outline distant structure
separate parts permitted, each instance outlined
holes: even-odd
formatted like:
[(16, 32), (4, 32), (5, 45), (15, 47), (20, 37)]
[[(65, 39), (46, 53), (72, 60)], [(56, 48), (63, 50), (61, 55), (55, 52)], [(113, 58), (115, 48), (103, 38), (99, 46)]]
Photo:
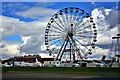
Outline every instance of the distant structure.
[(39, 55), (27, 55), (29, 56), (24, 55), (26, 56), (21, 56), (12, 58), (5, 60), (2, 61), (2, 64), (5, 64), (6, 63), (10, 65), (11, 64), (13, 64), (14, 67), (14, 63), (15, 61), (24, 62), (34, 63), (37, 58), (38, 60), (38, 61), (42, 63), (42, 64), (47, 62), (50, 61), (54, 61), (54, 58), (50, 57), (48, 57), (44, 58)]
[(120, 34), (117, 34), (117, 36), (111, 38), (114, 40), (113, 45), (114, 45), (113, 48), (115, 50), (115, 54), (116, 56), (120, 56)]
[(120, 5), (119, 7), (120, 3), (119, 1), (118, 6), (118, 34), (114, 37), (112, 37), (112, 51), (114, 52), (114, 56), (117, 57), (117, 61), (119, 64), (120, 67), (120, 14), (119, 16), (120, 12)]
[(117, 61), (119, 64), (120, 67), (120, 34), (117, 34), (117, 36), (111, 38), (113, 39), (112, 44), (112, 50), (114, 54), (113, 54), (116, 58), (117, 56)]

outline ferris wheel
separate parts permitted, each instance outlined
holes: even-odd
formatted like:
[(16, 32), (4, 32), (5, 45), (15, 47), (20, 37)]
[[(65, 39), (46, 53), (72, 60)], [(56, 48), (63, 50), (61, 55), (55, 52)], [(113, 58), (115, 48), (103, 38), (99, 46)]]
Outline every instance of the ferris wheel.
[(45, 43), (47, 50), (51, 56), (52, 55), (57, 54), (56, 59), (55, 57), (56, 62), (58, 60), (60, 61), (63, 57), (64, 55), (68, 55), (70, 60), (82, 59), (86, 59), (88, 55), (91, 55), (92, 53), (92, 49), (95, 48), (95, 44), (97, 36), (97, 32), (95, 22), (94, 24), (93, 18), (90, 17), (88, 13), (85, 12), (85, 11), (78, 8), (70, 7), (69, 7), (58, 11), (57, 13), (53, 15), (51, 19), (49, 21), (46, 28), (45, 33)]

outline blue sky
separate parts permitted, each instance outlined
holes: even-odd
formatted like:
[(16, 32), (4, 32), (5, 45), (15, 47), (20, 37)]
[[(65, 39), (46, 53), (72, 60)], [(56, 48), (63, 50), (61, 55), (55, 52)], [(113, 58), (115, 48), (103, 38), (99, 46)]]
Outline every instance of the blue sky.
[[(9, 2), (11, 3), (5, 2), (3, 3), (2, 4), (2, 11), (3, 9), (2, 15), (11, 17), (18, 18), (22, 21), (26, 21), (27, 22), (37, 20), (35, 19), (29, 18), (25, 18), (21, 16), (16, 15), (15, 13), (18, 12), (24, 11), (29, 9), (33, 7), (44, 7), (48, 8), (57, 9), (59, 10), (64, 8), (67, 7), (73, 7), (71, 6), (76, 7), (83, 9), (90, 14), (91, 14), (91, 11), (95, 8), (103, 7), (105, 8), (112, 9), (110, 8), (114, 8), (118, 5), (117, 4), (116, 2), (106, 2), (108, 3), (102, 2), (96, 2), (94, 7), (93, 3), (92, 5), (91, 2), (57, 2), (59, 3), (55, 2), (56, 3), (50, 2), (51, 5), (47, 4), (46, 6), (42, 5), (41, 4), (43, 3), (39, 3), (33, 2), (34, 3), (30, 2), (27, 2), (23, 3), (25, 2), (19, 3), (20, 2), (17, 3), (13, 2), (15, 3)], [(44, 2), (43, 4), (45, 4)], [(23, 5), (23, 9), (22, 7)]]
[[(92, 16), (94, 17), (97, 23), (99, 28), (104, 26), (110, 27), (107, 25), (111, 25), (112, 24), (107, 22), (111, 22), (111, 19), (114, 18), (112, 14), (110, 15), (108, 16), (103, 15), (103, 13), (98, 14), (100, 15), (95, 14), (96, 9), (100, 8), (101, 12), (105, 12), (111, 10), (116, 10), (118, 5), (116, 2), (97, 2), (93, 3), (89, 2), (48, 2), (42, 3), (44, 2), (2, 2), (2, 6), (3, 26), (2, 26), (4, 30), (3, 31), (2, 41), (6, 43), (10, 43), (15, 42), (21, 43), (18, 45), (23, 47), (21, 47), (21, 50), (27, 53), (29, 53), (29, 51), (31, 51), (30, 53), (36, 52), (37, 53), (41, 47), (42, 45), (43, 47), (44, 40), (42, 40), (44, 37), (44, 29), (46, 26), (48, 22), (48, 21), (56, 12), (57, 11), (66, 7), (77, 7), (84, 10)], [(105, 35), (100, 43), (98, 47), (98, 50), (102, 50), (103, 48), (105, 49), (106, 47), (106, 46), (110, 45), (110, 42), (105, 45), (103, 45), (105, 39), (107, 40), (109, 35), (109, 38), (111, 38), (109, 32), (109, 30), (105, 28), (106, 29), (104, 33), (103, 31), (103, 34), (100, 33), (99, 37)], [(98, 23), (101, 22), (97, 20), (95, 16), (105, 17), (106, 18), (102, 21), (105, 22), (107, 23), (105, 23)], [(28, 37), (29, 39), (30, 35), (31, 37), (27, 42), (23, 43), (25, 41), (21, 41), (23, 40), (23, 37)], [(115, 34), (115, 30), (116, 29), (111, 30), (114, 32), (113, 34)], [(104, 50), (103, 52), (106, 51), (107, 53), (107, 50)], [(110, 11), (112, 12), (110, 13), (114, 13), (115, 12)], [(94, 12), (94, 15), (91, 13)], [(112, 15), (112, 18), (110, 16)], [(102, 45), (102, 49), (101, 48)], [(115, 18), (116, 20), (116, 17)], [(99, 44), (99, 41), (98, 42)], [(33, 49), (35, 50), (32, 50)]]
[[(30, 2), (26, 2), (18, 3), (20, 2), (15, 3), (14, 1), (14, 3), (10, 2), (3, 2), (2, 5), (2, 15), (15, 18), (19, 18), (20, 20), (25, 22), (29, 22), (37, 20), (38, 19), (32, 18), (27, 18), (17, 15), (16, 16), (16, 12), (19, 12), (27, 10), (33, 7), (42, 7), (40, 6), (54, 9), (58, 9), (59, 10), (66, 7), (71, 7), (71, 6), (75, 7), (79, 7), (79, 8), (83, 9), (90, 14), (91, 14), (91, 11), (95, 8), (103, 7), (105, 8), (112, 9), (110, 8), (114, 9), (115, 9), (115, 8), (117, 4), (116, 2), (106, 2), (108, 3), (102, 2), (96, 2), (95, 5), (91, 4), (91, 2), (60, 2), (56, 3), (58, 2), (54, 3), (53, 2), (49, 3), (52, 5), (47, 4), (49, 5), (40, 5), (43, 3), (39, 3), (33, 2), (34, 3)], [(16, 35), (12, 35), (4, 37), (3, 39), (7, 41), (16, 41), (21, 42), (20, 36), (17, 34), (18, 35), (14, 34)], [(27, 7), (24, 7), (25, 6)]]

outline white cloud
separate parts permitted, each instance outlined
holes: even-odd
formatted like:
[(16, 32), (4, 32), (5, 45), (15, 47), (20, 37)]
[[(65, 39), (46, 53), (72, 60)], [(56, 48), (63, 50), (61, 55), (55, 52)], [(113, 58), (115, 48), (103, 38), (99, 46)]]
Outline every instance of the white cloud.
[[(20, 15), (20, 16), (32, 18), (36, 17), (40, 19), (39, 20), (31, 22), (26, 22), (20, 21), (20, 19), (9, 17), (4, 16), (0, 16), (0, 18), (2, 21), (2, 23), (0, 23), (0, 29), (1, 27), (0, 31), (1, 31), (3, 36), (15, 34), (18, 34), (22, 36), (27, 36), (36, 35), (40, 35), (40, 33), (44, 33), (45, 29), (46, 26), (48, 21), (52, 15), (56, 12), (56, 10), (47, 8), (46, 8), (35, 7), (31, 8), (28, 10), (16, 13)], [(40, 17), (38, 16), (42, 16), (42, 18)]]
[[(32, 36), (30, 37), (32, 38), (27, 41), (21, 44), (23, 45), (21, 45), (22, 49), (21, 52), (29, 53), (33, 53), (31, 52), (35, 53), (40, 52), (41, 48), (40, 50), (41, 45), (45, 44), (44, 43), (44, 33), (47, 21), (46, 20), (42, 20), (31, 22), (23, 22), (18, 19), (13, 18), (4, 16), (0, 16), (1, 19), (2, 17), (2, 24), (0, 24), (2, 31), (1, 29), (2, 37), (9, 36), (15, 34), (13, 35), (17, 34), (21, 36), (22, 37), (26, 36), (27, 37)], [(7, 49), (6, 52), (3, 52), (3, 56), (8, 56), (8, 53), (10, 57), (11, 56), (13, 55), (13, 50), (11, 49), (8, 51)], [(8, 41), (6, 45), (10, 44), (9, 43)], [(25, 37), (23, 40), (25, 41)]]
[[(102, 56), (103, 55), (107, 55), (105, 56), (110, 57), (110, 52), (111, 54), (110, 50), (111, 50), (110, 48), (112, 45), (111, 46), (112, 42), (112, 38), (114, 35), (115, 37), (118, 32), (118, 25), (119, 27), (118, 22), (118, 12), (116, 10), (108, 9), (101, 8), (101, 9), (96, 8), (96, 10), (95, 8), (92, 12), (92, 16), (96, 24), (98, 30), (97, 41), (97, 45), (103, 45), (104, 47), (102, 47), (96, 46), (96, 47), (93, 51), (93, 55), (92, 55), (93, 57), (91, 58), (96, 57), (100, 59)], [(105, 48), (106, 45), (108, 47), (106, 48)]]
[(21, 53), (24, 52), (28, 54), (36, 54), (41, 52), (41, 46), (44, 45), (44, 37), (43, 36), (45, 35), (41, 36), (43, 35), (39, 36), (32, 36), (27, 40), (26, 45), (24, 42), (20, 47), (20, 51)]
[(0, 48), (1, 52), (0, 55), (2, 55), (2, 57), (0, 58), (4, 59), (8, 59), (8, 58), (20, 55), (19, 53), (18, 46), (19, 48), (19, 44), (10, 44), (4, 45), (6, 44), (0, 43), (5, 46)]
[[(24, 3), (18, 3), (20, 2), (15, 3), (9, 2), (11, 3), (2, 3), (2, 8), (7, 8), (8, 12), (10, 9), (11, 13), (13, 10), (15, 13), (16, 9), (22, 10), (25, 10), (29, 8), (29, 5), (25, 5)], [(21, 7), (22, 5), (22, 9)]]
[(2, 31), (2, 35), (5, 36), (14, 34), (18, 34), (22, 36), (26, 36), (37, 35), (41, 35), (41, 33), (44, 33), (44, 30), (46, 26), (46, 22), (48, 21), (42, 20), (31, 22), (25, 22), (21, 21), (18, 19), (4, 16), (0, 16), (1, 19), (2, 17), (2, 24), (0, 24), (0, 26), (3, 26), (1, 27)]
[(116, 26), (118, 23), (118, 11), (117, 10), (107, 9), (101, 8), (97, 8), (92, 11), (92, 16), (94, 20), (97, 25), (99, 30), (101, 31), (102, 30), (107, 30), (108, 28), (112, 28)]
[(112, 40), (112, 37), (116, 35), (118, 32), (118, 24), (117, 26), (118, 22), (118, 17), (117, 19), (118, 15), (118, 12), (116, 10), (108, 9), (100, 8), (102, 9), (99, 8), (97, 8), (92, 11), (92, 16), (96, 24), (98, 31), (98, 36), (97, 40), (98, 40), (97, 44), (103, 44), (101, 45), (111, 44)]
[[(44, 52), (41, 47), (43, 44), (44, 46), (44, 34), (47, 23), (50, 17), (47, 16), (52, 16), (55, 12), (55, 10), (53, 9), (43, 8), (37, 7), (33, 7), (35, 8), (32, 8), (26, 11), (16, 13), (19, 14), (21, 16), (26, 17), (30, 17), (32, 18), (42, 16), (45, 18), (41, 18), (37, 21), (31, 22), (25, 22), (21, 21), (18, 19), (10, 17), (2, 16), (0, 16), (1, 20), (2, 18), (2, 22), (1, 26), (4, 26), (0, 28), (2, 29), (1, 32), (3, 33), (2, 36), (2, 37), (10, 35), (15, 34), (21, 35), (22, 39), (24, 39), (23, 41), (24, 41), (21, 45), (19, 49), (20, 51), (20, 53), (28, 53), (26, 54), (37, 53)], [(25, 37), (24, 36), (29, 37), (31, 38), (27, 39), (27, 41), (23, 38)]]
[(38, 7), (35, 7), (31, 8), (25, 11), (15, 13), (18, 15), (26, 18), (33, 18), (42, 17), (51, 16), (57, 12), (58, 11), (53, 9), (47, 8)]
[(8, 51), (9, 52), (13, 54), (18, 54), (19, 53), (18, 49), (17, 51), (18, 45), (7, 45), (6, 47)]
[(110, 30), (106, 30), (101, 33), (98, 33), (97, 38), (97, 44), (104, 45), (113, 43), (112, 42), (112, 37), (116, 35), (118, 32), (118, 26), (116, 26)]
[(95, 52), (92, 53), (104, 55), (108, 55), (110, 52), (110, 50), (108, 49), (104, 49), (97, 46), (95, 49), (96, 50), (92, 50)]
[(25, 44), (26, 44), (28, 39), (32, 37), (30, 36), (23, 36), (22, 38), (22, 42), (23, 42), (21, 46)]
[[(40, 2), (25, 4), (27, 3), (21, 3), (23, 2), (19, 3), (21, 2), (14, 3), (10, 2), (11, 3), (2, 3), (2, 8), (3, 8), (2, 12), (9, 11), (11, 12), (8, 12), (14, 14), (19, 11), (24, 11), (28, 10), (32, 7), (48, 7), (54, 5), (56, 3), (48, 2)], [(7, 10), (3, 10), (6, 8), (7, 8)], [(21, 9), (21, 7), (22, 7), (22, 8)]]
[(91, 59), (101, 59), (103, 55), (107, 56), (106, 60), (107, 59), (109, 59), (110, 55), (110, 50), (108, 49), (101, 48), (97, 46), (92, 52), (92, 55), (89, 55), (88, 58)]

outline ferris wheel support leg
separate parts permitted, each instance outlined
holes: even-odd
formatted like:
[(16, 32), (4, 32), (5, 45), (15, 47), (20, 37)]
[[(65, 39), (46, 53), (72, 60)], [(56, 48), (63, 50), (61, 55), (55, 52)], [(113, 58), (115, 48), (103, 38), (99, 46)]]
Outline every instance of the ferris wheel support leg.
[(62, 57), (65, 49), (67, 45), (68, 41), (68, 39), (63, 47), (62, 52), (61, 50), (60, 61)]
[(59, 60), (60, 61), (64, 52), (64, 50), (68, 42), (68, 40), (66, 38), (64, 42), (62, 45), (62, 47), (61, 47), (59, 52), (55, 60), (55, 61)]
[[(69, 39), (71, 44), (73, 44), (71, 45), (75, 47), (74, 51), (76, 51), (76, 49), (78, 53), (81, 59), (82, 59), (82, 57), (78, 48), (73, 40), (68, 36)], [(75, 53), (74, 56), (75, 58)], [(74, 58), (73, 60), (75, 60)]]

